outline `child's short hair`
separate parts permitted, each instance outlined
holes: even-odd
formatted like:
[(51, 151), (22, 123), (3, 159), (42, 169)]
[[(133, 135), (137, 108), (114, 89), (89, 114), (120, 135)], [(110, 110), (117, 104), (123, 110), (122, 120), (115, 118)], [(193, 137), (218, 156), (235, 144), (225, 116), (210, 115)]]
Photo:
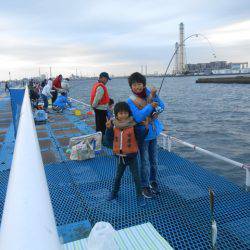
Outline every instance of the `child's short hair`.
[(62, 97), (63, 96), (66, 96), (66, 92), (62, 91), (64, 92), (61, 92)]
[(128, 79), (128, 82), (130, 86), (131, 87), (133, 83), (137, 82), (138, 83), (143, 83), (144, 86), (146, 86), (146, 77), (138, 72), (134, 72), (136, 73), (131, 74)]
[(110, 97), (108, 105), (113, 105), (114, 104), (114, 100), (111, 98)]
[(117, 116), (118, 112), (124, 111), (129, 113), (129, 116), (132, 116), (132, 113), (129, 106), (126, 102), (120, 102), (116, 103), (116, 104), (114, 108), (114, 111), (115, 117)]

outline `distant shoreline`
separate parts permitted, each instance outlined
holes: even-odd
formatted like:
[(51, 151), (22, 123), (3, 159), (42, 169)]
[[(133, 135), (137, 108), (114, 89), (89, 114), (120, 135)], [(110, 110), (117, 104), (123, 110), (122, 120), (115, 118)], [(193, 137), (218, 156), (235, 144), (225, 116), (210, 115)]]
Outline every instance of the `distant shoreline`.
[(224, 77), (206, 78), (200, 78), (196, 80), (196, 83), (212, 83), (229, 84), (250, 84), (250, 77), (238, 76), (234, 77)]

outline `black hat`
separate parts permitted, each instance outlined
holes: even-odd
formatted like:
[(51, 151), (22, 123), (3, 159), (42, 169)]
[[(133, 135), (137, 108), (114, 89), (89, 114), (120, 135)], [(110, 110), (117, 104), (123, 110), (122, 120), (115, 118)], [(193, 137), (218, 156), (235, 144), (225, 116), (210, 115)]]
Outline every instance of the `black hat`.
[(114, 108), (114, 111), (115, 117), (117, 116), (118, 112), (125, 111), (129, 113), (129, 117), (130, 115), (131, 117), (132, 113), (129, 106), (126, 102), (120, 102), (116, 103), (116, 104)]
[(103, 72), (101, 73), (100, 73), (99, 77), (102, 78), (100, 77), (104, 77), (108, 79), (109, 80), (111, 80), (111, 78), (110, 78), (108, 73), (107, 72)]

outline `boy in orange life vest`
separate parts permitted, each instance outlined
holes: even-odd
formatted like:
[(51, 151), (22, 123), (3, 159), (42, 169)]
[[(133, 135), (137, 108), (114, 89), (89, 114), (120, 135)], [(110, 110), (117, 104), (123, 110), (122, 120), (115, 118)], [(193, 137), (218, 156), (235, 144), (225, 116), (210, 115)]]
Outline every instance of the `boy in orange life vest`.
[(92, 88), (91, 92), (90, 103), (93, 109), (94, 109), (95, 114), (96, 132), (101, 131), (103, 136), (105, 133), (106, 127), (106, 123), (107, 111), (110, 98), (109, 97), (108, 91), (106, 85), (109, 79), (110, 80), (111, 80), (108, 73), (106, 72), (102, 72), (99, 77), (98, 82), (95, 83)]
[(133, 120), (131, 112), (129, 106), (126, 102), (120, 102), (115, 105), (114, 109), (115, 119), (112, 121), (108, 120), (106, 124), (107, 130), (106, 129), (105, 139), (108, 144), (112, 144), (109, 142), (113, 142), (113, 150), (114, 154), (119, 157), (119, 160), (117, 168), (116, 175), (112, 191), (108, 199), (108, 200), (112, 200), (117, 198), (120, 186), (121, 180), (127, 165), (128, 165), (132, 174), (133, 178), (136, 188), (137, 199), (138, 205), (142, 206), (146, 204), (142, 196), (141, 189), (140, 179), (138, 169), (138, 161), (137, 159), (138, 147), (135, 133), (134, 132), (135, 121)]

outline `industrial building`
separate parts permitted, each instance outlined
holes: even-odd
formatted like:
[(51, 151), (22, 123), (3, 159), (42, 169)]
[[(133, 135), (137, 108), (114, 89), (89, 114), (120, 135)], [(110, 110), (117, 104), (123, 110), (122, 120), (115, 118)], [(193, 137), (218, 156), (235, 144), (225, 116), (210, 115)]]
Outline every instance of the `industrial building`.
[(200, 35), (206, 39), (210, 45), (212, 47), (210, 43), (206, 37), (204, 35), (200, 34), (194, 34), (190, 36), (185, 39), (184, 30), (184, 24), (180, 22), (179, 27), (179, 44), (177, 41), (175, 44), (175, 64), (173, 70), (173, 75), (181, 75), (188, 74), (199, 75), (222, 74), (239, 74), (250, 73), (250, 68), (248, 68), (248, 62), (239, 62), (235, 63), (233, 62), (227, 63), (227, 61), (215, 61), (207, 63), (186, 64), (185, 51), (185, 40), (195, 35), (196, 36)]

